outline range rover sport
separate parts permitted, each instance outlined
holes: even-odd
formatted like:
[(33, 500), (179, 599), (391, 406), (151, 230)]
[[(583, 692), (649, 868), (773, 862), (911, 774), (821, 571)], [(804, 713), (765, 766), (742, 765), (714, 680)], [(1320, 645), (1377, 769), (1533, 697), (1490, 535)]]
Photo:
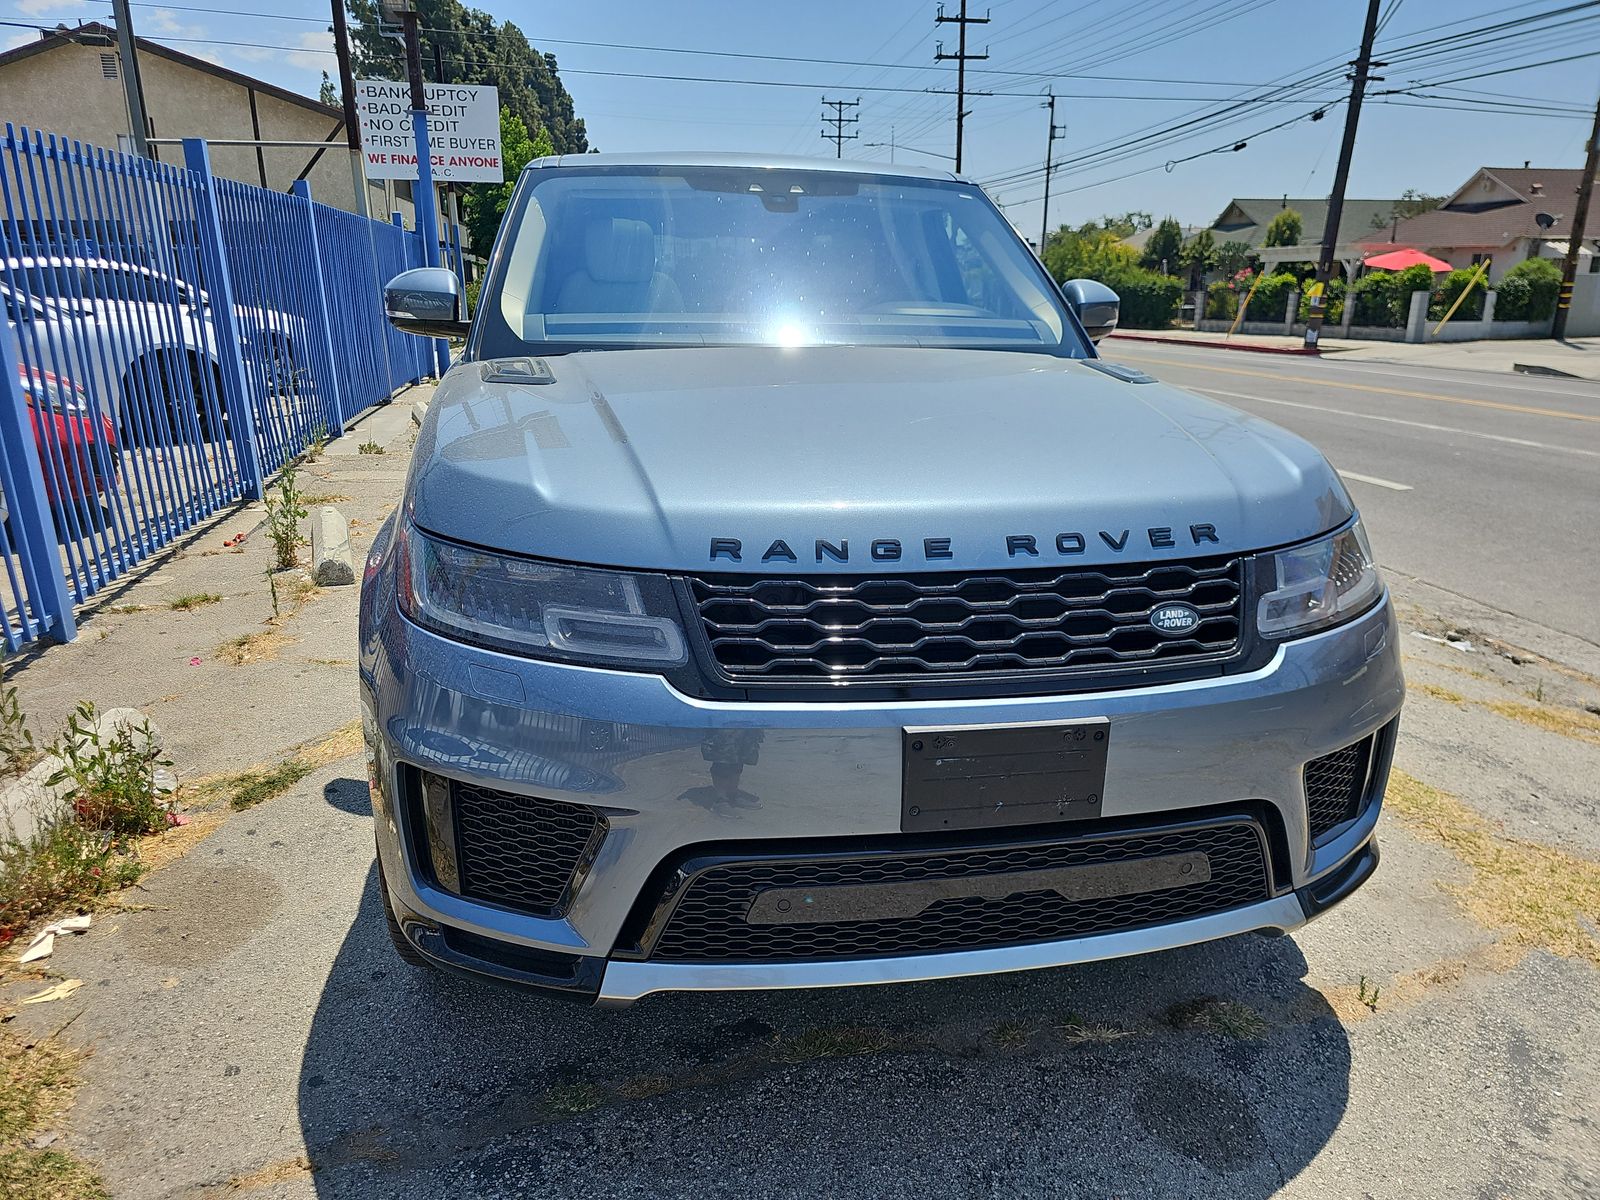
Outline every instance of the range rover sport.
[(389, 318), (418, 335), (467, 337), (423, 421), (402, 504), (374, 541), (362, 585), (360, 671), (382, 894), (396, 946), (406, 958), (621, 1006), (657, 991), (857, 985), (1041, 968), (1297, 927), (1352, 893), (1378, 864), (1374, 835), (1404, 692), (1392, 609), (1351, 498), (1320, 452), (1274, 425), (1101, 359), (1094, 343), (1116, 325), (1117, 297), (1091, 280), (1057, 285), (978, 186), (943, 172), (829, 161), (588, 155), (535, 160), (519, 178), (469, 327), (457, 278), (438, 268), (406, 272), (385, 289)]

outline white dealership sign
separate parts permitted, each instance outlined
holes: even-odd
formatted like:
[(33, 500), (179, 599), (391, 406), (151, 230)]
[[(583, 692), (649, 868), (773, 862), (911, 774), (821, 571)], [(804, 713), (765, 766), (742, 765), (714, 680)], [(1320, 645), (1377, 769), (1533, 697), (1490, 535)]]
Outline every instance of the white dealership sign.
[[(425, 84), (433, 179), (438, 182), (504, 182), (504, 173), (500, 142), (498, 88), (488, 85)], [(408, 83), (383, 80), (358, 80), (354, 87), (366, 175), (371, 179), (416, 179), (418, 175)]]

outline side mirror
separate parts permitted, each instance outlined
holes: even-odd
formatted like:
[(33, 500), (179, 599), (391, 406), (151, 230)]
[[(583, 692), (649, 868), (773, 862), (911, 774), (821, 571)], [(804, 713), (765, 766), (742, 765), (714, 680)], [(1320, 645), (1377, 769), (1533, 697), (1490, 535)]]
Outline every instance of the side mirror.
[(1096, 343), (1115, 330), (1119, 319), (1120, 300), (1117, 294), (1104, 284), (1088, 279), (1072, 279), (1061, 285), (1064, 298), (1077, 316), (1091, 340)]
[(384, 290), (385, 313), (396, 328), (408, 333), (432, 337), (450, 337), (465, 336), (470, 324), (462, 318), (462, 290), (457, 276), (450, 269), (439, 267), (422, 267), (403, 272), (389, 281)]

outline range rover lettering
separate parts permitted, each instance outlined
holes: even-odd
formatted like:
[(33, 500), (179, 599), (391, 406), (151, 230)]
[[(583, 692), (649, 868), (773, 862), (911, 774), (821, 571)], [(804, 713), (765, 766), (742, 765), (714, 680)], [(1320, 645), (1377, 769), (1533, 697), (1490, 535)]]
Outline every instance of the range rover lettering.
[(427, 409), (401, 504), (374, 541), (361, 600), (360, 671), (383, 905), (402, 957), (620, 1007), (654, 992), (875, 984), (1052, 967), (1297, 927), (1353, 893), (1377, 867), (1374, 835), (1404, 694), (1392, 607), (1351, 497), (1318, 450), (1274, 425), (1102, 359), (1095, 344), (1116, 326), (1117, 297), (1093, 280), (1057, 285), (980, 188), (959, 176), (913, 168), (753, 158), (583, 155), (535, 160), (520, 176), (469, 324), (455, 275), (424, 267), (392, 280), (385, 305), (399, 328), (467, 341)]

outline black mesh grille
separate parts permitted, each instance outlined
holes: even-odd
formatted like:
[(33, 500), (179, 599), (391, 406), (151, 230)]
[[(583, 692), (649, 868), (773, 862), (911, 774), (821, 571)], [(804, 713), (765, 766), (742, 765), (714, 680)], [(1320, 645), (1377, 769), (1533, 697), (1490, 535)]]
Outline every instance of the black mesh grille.
[[(1227, 657), (1237, 649), (1241, 632), (1243, 572), (1239, 558), (1151, 564), (1116, 564), (1089, 568), (977, 574), (933, 574), (910, 577), (827, 577), (755, 580), (729, 576), (696, 578), (692, 588), (715, 661), (730, 678), (754, 682), (804, 682), (843, 678), (869, 680), (950, 676), (978, 671), (1032, 672), (1088, 670)], [(1162, 634), (1150, 625), (1151, 611), (1166, 603), (1188, 604), (1201, 615), (1199, 626), (1182, 637)]]
[[(749, 961), (879, 956), (1024, 944), (1174, 922), (1265, 899), (1270, 893), (1262, 842), (1255, 824), (1243, 820), (1208, 827), (1142, 833), (1116, 837), (994, 848), (856, 857), (745, 861), (713, 865), (692, 878), (650, 953), (656, 959)], [(1066, 899), (1056, 891), (1042, 890), (996, 899), (957, 897), (939, 900), (907, 919), (754, 926), (745, 920), (753, 899), (765, 889), (936, 880), (1135, 860), (1188, 852), (1205, 853), (1212, 873), (1207, 883), (1090, 901)]]
[(597, 814), (589, 809), (552, 800), (521, 796), (457, 782), (452, 785), (462, 895), (543, 915), (554, 915), (564, 909), (573, 876), (601, 825)]
[(1307, 763), (1304, 774), (1309, 817), (1309, 828), (1313, 841), (1317, 840), (1337, 826), (1356, 817), (1359, 812), (1370, 759), (1373, 739), (1369, 737), (1361, 741)]

